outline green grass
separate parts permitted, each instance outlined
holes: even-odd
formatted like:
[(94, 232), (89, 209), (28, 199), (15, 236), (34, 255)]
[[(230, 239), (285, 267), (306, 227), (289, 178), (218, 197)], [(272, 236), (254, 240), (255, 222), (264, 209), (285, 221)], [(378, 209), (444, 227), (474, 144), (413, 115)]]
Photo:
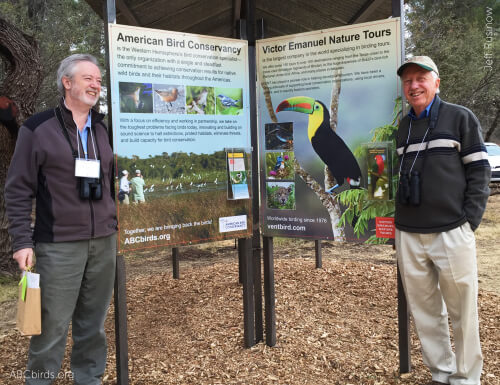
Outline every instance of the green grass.
[[(133, 250), (156, 246), (163, 246), (183, 244), (193, 244), (210, 241), (236, 238), (243, 235), (248, 235), (251, 222), (251, 200), (228, 200), (226, 190), (212, 190), (214, 191), (190, 192), (172, 195), (166, 198), (147, 200), (145, 204), (124, 206), (120, 206), (119, 214), (120, 228), (119, 238), (120, 250)], [(248, 230), (220, 233), (219, 228), (218, 218), (240, 215), (247, 215)], [(136, 237), (126, 235), (123, 231), (137, 228), (149, 230), (139, 235), (151, 235), (170, 234), (170, 240), (163, 239), (136, 244), (125, 244), (125, 239)], [(193, 226), (174, 229), (162, 230), (165, 225), (173, 225), (189, 224)], [(203, 224), (199, 223), (209, 220), (212, 222)]]
[(0, 275), (0, 303), (14, 299), (17, 297), (18, 289), (18, 283), (17, 279), (11, 277), (5, 276)]

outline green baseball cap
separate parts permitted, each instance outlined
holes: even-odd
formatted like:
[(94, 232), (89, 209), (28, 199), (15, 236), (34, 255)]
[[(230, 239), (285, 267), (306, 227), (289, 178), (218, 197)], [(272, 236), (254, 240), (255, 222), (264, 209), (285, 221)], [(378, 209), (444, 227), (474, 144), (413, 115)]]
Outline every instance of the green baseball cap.
[(426, 56), (414, 56), (406, 61), (405, 63), (401, 65), (397, 71), (398, 76), (402, 75), (404, 70), (408, 65), (413, 64), (417, 65), (423, 68), (428, 71), (434, 71), (439, 77), (439, 73), (436, 65), (430, 57)]

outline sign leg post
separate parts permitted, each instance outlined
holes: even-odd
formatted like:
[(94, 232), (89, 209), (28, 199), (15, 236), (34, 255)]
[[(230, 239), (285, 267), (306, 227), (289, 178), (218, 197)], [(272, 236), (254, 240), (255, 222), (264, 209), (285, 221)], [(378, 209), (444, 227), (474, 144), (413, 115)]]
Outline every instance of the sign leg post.
[(263, 324), (262, 301), (262, 267), (261, 258), (260, 239), (255, 237), (255, 236), (251, 239), (252, 247), (253, 268), (254, 278), (253, 276), (254, 293), (255, 317), (255, 337), (256, 343), (263, 341)]
[(263, 237), (264, 265), (264, 284), (265, 306), (265, 324), (266, 344), (271, 347), (276, 345), (276, 327), (275, 304), (274, 266), (273, 245), (273, 237)]
[(398, 304), (398, 322), (399, 344), (399, 355), (400, 373), (409, 373), (411, 370), (411, 358), (410, 328), (410, 319), (408, 311), (407, 303), (401, 278), (399, 266), (397, 268), (397, 282)]
[(251, 238), (243, 238), (238, 240), (239, 252), (241, 254), (243, 277), (243, 300), (244, 322), (244, 339), (245, 347), (249, 348), (255, 345), (255, 307), (254, 300), (253, 263), (251, 244)]
[(315, 240), (315, 250), (316, 264), (316, 268), (322, 268), (322, 255), (321, 240)]
[(243, 254), (240, 249), (239, 238), (238, 241), (238, 264), (239, 282), (241, 284), (243, 284), (243, 260), (242, 262)]
[(125, 263), (123, 255), (118, 254), (116, 262), (114, 296), (115, 318), (115, 332), (116, 354), (117, 384), (122, 385), (128, 385), (128, 351), (127, 328), (127, 315), (126, 292), (126, 278)]
[(179, 250), (176, 246), (175, 248), (172, 248), (172, 259), (173, 277), (174, 279), (178, 279), (180, 278), (179, 269)]

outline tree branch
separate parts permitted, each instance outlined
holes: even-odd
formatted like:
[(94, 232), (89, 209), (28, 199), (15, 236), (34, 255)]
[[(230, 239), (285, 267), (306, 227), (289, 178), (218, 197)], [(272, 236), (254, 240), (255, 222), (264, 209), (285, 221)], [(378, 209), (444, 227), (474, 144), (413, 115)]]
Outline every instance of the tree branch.
[[(345, 233), (344, 228), (338, 226), (340, 221), (341, 213), (340, 203), (335, 199), (336, 193), (328, 193), (324, 190), (329, 189), (335, 185), (335, 180), (326, 165), (324, 172), (324, 188), (308, 173), (302, 168), (295, 157), (293, 165), (295, 173), (299, 175), (306, 184), (318, 197), (322, 204), (327, 210), (331, 220), (333, 237), (337, 241), (345, 241)], [(330, 127), (335, 131), (337, 127), (338, 119), (338, 104), (341, 87), (341, 71), (335, 71), (334, 76), (334, 85), (332, 88), (332, 97), (330, 107)], [(271, 119), (275, 124), (278, 121), (273, 108), (270, 91), (265, 78), (261, 73), (260, 80), (260, 84), (263, 89), (266, 105)]]
[(485, 141), (490, 141), (490, 139), (492, 135), (496, 129), (498, 125), (498, 121), (500, 116), (500, 106), (497, 105), (496, 110), (495, 118), (493, 120), (485, 136)]
[(19, 109), (18, 123), (23, 121), (35, 112), (35, 103), (42, 80), (42, 69), (38, 45), (36, 41), (30, 36), (26, 35), (12, 24), (1, 18), (0, 19), (0, 54), (6, 59), (7, 65), (6, 75), (4, 81), (0, 86), (0, 95), (5, 95), (14, 101)]

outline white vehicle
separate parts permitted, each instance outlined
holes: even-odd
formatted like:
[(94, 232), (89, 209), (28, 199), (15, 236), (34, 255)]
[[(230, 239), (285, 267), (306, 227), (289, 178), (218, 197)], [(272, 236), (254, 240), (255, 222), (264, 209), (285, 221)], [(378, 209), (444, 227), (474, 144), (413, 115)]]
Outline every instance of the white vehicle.
[(492, 172), (491, 182), (500, 182), (500, 146), (494, 143), (490, 142), (486, 142), (485, 144), (488, 154), (488, 160), (490, 164)]

